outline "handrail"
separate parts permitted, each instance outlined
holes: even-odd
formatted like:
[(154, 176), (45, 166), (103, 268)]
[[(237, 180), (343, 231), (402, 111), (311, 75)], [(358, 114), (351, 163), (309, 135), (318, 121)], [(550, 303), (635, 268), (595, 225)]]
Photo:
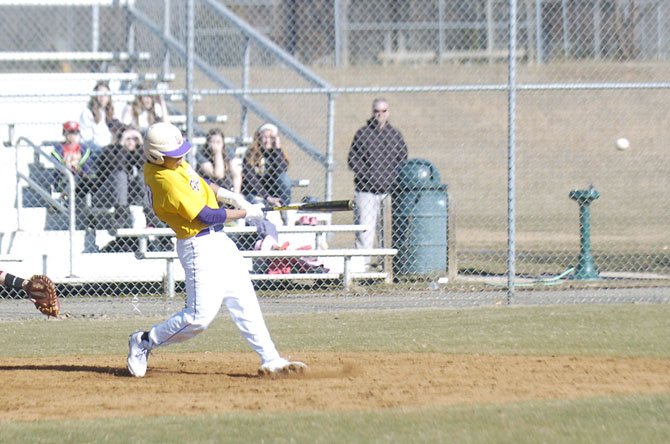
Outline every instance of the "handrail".
[[(284, 63), (298, 72), (308, 80), (320, 88), (327, 90), (333, 88), (328, 84), (303, 66), (294, 58), (264, 36), (256, 31), (237, 17), (227, 7), (209, 0), (201, 0), (207, 3), (220, 14), (220, 16), (229, 22), (248, 37), (274, 54)], [(286, 124), (265, 109), (254, 100), (242, 94), (234, 94), (233, 96), (238, 102), (258, 115), (261, 119), (275, 123), (282, 132), (302, 150), (322, 165), (329, 169), (329, 158), (312, 144), (301, 137)], [(163, 41), (168, 48), (178, 53), (186, 60), (187, 54), (185, 46), (171, 36), (164, 33), (163, 29), (154, 23), (151, 19), (131, 5), (127, 5), (127, 10), (132, 17), (143, 24), (150, 32)], [(194, 64), (211, 79), (225, 89), (237, 89), (233, 83), (225, 78), (198, 56), (194, 55)]]
[[(45, 153), (29, 139), (21, 135), (16, 141), (15, 148), (16, 152), (15, 159), (17, 199), (16, 205), (17, 211), (17, 230), (21, 229), (22, 188), (20, 184), (21, 179), (25, 180), (28, 185), (53, 206), (61, 212), (69, 211), (69, 264), (70, 276), (74, 276), (74, 237), (76, 224), (75, 185), (74, 176), (72, 172), (52, 156)], [(41, 158), (45, 159), (52, 164), (54, 168), (65, 175), (68, 181), (68, 192), (69, 204), (67, 207), (53, 198), (50, 193), (46, 191), (36, 182), (24, 174), (20, 172), (18, 163), (19, 155), (19, 148), (22, 141), (32, 148), (34, 152), (35, 163)]]
[(272, 53), (284, 63), (314, 85), (321, 88), (328, 89), (332, 87), (329, 84), (299, 62), (291, 55), (237, 16), (227, 7), (221, 3), (213, 0), (200, 0), (211, 7), (233, 26), (244, 34), (248, 38)]
[(98, 51), (92, 52), (79, 51), (63, 52), (47, 51), (49, 52), (10, 52), (0, 51), (0, 61), (14, 61), (18, 62), (37, 61), (116, 61), (139, 60), (147, 60), (151, 57), (148, 52), (133, 53), (123, 52), (102, 52)]

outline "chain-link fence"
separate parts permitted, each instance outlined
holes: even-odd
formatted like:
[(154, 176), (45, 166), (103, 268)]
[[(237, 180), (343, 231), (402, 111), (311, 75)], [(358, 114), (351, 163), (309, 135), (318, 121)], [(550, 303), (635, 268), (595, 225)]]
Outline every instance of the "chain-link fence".
[[(270, 294), (341, 291), (343, 274), (352, 279), (348, 292), (371, 293), (402, 289), (423, 296), (418, 290), (491, 292), (505, 297), (512, 268), (515, 289), (560, 289), (604, 290), (616, 287), (666, 287), (670, 276), (668, 120), (670, 33), (670, 5), (660, 0), (420, 1), (162, 1), (131, 2), (78, 1), (78, 5), (2, 4), (3, 37), (2, 128), (7, 134), (3, 156), (23, 176), (6, 178), (6, 189), (16, 190), (20, 200), (5, 196), (2, 252), (6, 268), (27, 274), (43, 270), (57, 278), (66, 296), (107, 296), (120, 301), (159, 301), (182, 290), (180, 265), (164, 260), (136, 259), (135, 250), (170, 253), (175, 245), (171, 236), (155, 235), (145, 239), (115, 236), (119, 228), (165, 227), (144, 204), (141, 147), (146, 126), (156, 118), (174, 121), (195, 142), (196, 150), (187, 158), (201, 174), (254, 198), (298, 202), (329, 199), (356, 199), (355, 213), (271, 212), (268, 217), (278, 231), (275, 248), (307, 248), (334, 251), (393, 248), (397, 254), (350, 257), (247, 258), (258, 288)], [(514, 99), (509, 94), (509, 3), (517, 3)], [(242, 250), (253, 251), (268, 232), (236, 226), (227, 228)], [(76, 161), (72, 191), (63, 165)], [(78, 137), (85, 149), (77, 153), (65, 142)], [(629, 149), (614, 148), (618, 137), (629, 140)], [(77, 203), (74, 227), (70, 215), (71, 201)], [(356, 231), (360, 225), (379, 225), (377, 230)], [(277, 128), (257, 131), (266, 122)], [(109, 115), (101, 103), (112, 103)], [(95, 113), (107, 116), (100, 125)]]

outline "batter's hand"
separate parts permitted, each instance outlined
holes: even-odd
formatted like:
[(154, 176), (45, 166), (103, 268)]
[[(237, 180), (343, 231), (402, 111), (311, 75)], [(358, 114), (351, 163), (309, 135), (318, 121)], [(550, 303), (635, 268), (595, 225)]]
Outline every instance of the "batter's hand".
[(245, 219), (252, 220), (259, 220), (265, 218), (265, 214), (262, 209), (264, 208), (263, 204), (251, 204), (246, 201), (246, 205), (242, 208), (247, 212)]

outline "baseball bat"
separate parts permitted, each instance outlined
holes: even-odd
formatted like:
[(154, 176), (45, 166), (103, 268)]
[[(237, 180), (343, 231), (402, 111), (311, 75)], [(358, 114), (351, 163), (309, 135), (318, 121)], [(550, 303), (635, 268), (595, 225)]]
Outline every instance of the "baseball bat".
[(280, 206), (268, 206), (263, 209), (265, 211), (274, 211), (297, 210), (301, 211), (324, 212), (349, 211), (353, 210), (355, 207), (355, 202), (352, 200), (335, 200), (333, 201), (328, 201), (312, 202), (291, 204)]

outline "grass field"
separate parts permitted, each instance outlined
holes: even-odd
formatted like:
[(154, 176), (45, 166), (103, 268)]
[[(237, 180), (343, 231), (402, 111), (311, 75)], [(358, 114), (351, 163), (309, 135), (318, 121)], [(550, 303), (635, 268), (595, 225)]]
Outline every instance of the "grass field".
[[(156, 318), (0, 322), (0, 370), (6, 383), (24, 370), (36, 387), (6, 387), (0, 393), (0, 442), (318, 442), (329, 443), (354, 442), (569, 443), (662, 443), (670, 441), (670, 360), (669, 305), (557, 306), (341, 313), (267, 316), (268, 323), (279, 348), (299, 356), (314, 357), (310, 370), (318, 374), (327, 356), (343, 359), (365, 359), (366, 355), (385, 359), (389, 366), (379, 366), (370, 381), (388, 379), (397, 361), (420, 361), (426, 357), (446, 368), (431, 371), (461, 371), (449, 381), (419, 365), (411, 370), (420, 379), (415, 386), (400, 379), (384, 390), (406, 396), (407, 402), (371, 408), (376, 398), (383, 399), (386, 393), (374, 386), (367, 395), (371, 403), (351, 407), (335, 402), (342, 392), (368, 377), (364, 372), (316, 378), (269, 381), (245, 378), (235, 387), (250, 396), (258, 392), (271, 398), (253, 408), (231, 408), (224, 399), (236, 393), (221, 391), (221, 407), (198, 412), (189, 396), (201, 383), (213, 390), (240, 375), (211, 370), (203, 371), (198, 362), (232, 354), (246, 362), (253, 358), (226, 317), (216, 321), (209, 331), (190, 342), (158, 351), (155, 360), (157, 369), (139, 381), (124, 374), (127, 333), (151, 324)], [(110, 377), (114, 386), (108, 399), (86, 409), (103, 411), (114, 403), (114, 394), (131, 390), (144, 404), (96, 419), (94, 412), (70, 413), (66, 419), (9, 419), (22, 410), (38, 412), (44, 403), (80, 402), (86, 394), (74, 388), (66, 395), (53, 388), (79, 378), (82, 372), (99, 379)], [(303, 409), (290, 403), (316, 384), (323, 384), (313, 397), (319, 398), (320, 407)], [(435, 390), (430, 381), (449, 387), (440, 397), (426, 398), (426, 402), (409, 402)], [(182, 384), (167, 404), (161, 393), (174, 378)], [(181, 370), (170, 374), (169, 367), (178, 363)], [(97, 367), (80, 364), (98, 361), (106, 363)], [(275, 403), (288, 406), (284, 410), (269, 408)], [(39, 364), (57, 359), (59, 366)], [(149, 408), (154, 409), (151, 415), (137, 414)], [(470, 388), (460, 394), (460, 385)], [(520, 372), (524, 380), (514, 382)]]

